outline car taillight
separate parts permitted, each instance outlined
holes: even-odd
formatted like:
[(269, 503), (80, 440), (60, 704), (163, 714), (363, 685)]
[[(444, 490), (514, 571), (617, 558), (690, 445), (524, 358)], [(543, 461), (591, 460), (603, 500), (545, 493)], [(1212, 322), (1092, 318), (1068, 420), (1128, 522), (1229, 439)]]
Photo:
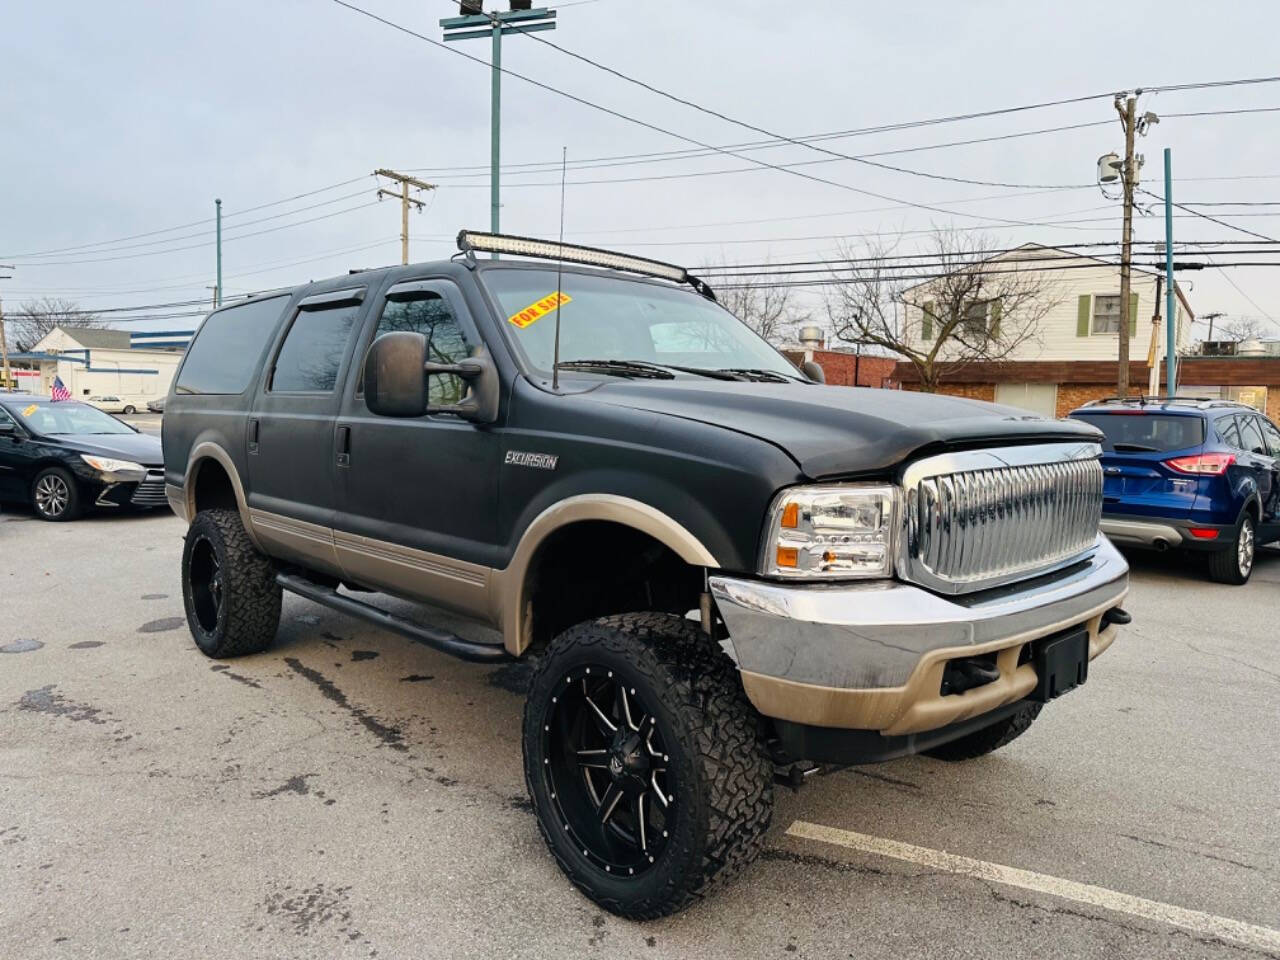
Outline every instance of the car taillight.
[(1230, 465), (1236, 462), (1235, 456), (1231, 454), (1219, 453), (1205, 453), (1191, 456), (1173, 458), (1165, 461), (1166, 466), (1183, 473), (1205, 475), (1222, 475)]

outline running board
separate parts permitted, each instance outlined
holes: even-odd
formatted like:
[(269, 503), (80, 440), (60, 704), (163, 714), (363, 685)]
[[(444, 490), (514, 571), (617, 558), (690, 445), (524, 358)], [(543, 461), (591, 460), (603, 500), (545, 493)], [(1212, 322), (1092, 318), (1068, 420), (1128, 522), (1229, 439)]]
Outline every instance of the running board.
[(280, 572), (275, 581), (284, 589), (327, 607), (400, 634), (434, 649), (468, 661), (493, 663), (509, 660), (509, 656), (502, 646), (475, 643), (465, 640), (450, 632), (423, 626), (389, 613), (370, 604), (342, 595), (332, 588), (318, 584), (300, 575)]

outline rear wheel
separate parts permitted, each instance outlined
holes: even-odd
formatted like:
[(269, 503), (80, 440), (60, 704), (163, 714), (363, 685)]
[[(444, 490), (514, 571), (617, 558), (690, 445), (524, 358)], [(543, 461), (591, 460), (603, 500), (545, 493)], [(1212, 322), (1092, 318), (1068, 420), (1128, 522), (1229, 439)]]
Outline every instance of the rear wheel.
[(44, 520), (58, 522), (73, 520), (79, 516), (81, 511), (80, 496), (75, 480), (68, 471), (60, 467), (50, 467), (40, 472), (33, 481), (31, 497), (32, 506), (37, 516)]
[(136, 408), (132, 405), (126, 405), (123, 410), (123, 414), (128, 415), (132, 415), (136, 413)]
[(973, 759), (986, 755), (1009, 743), (1024, 733), (1039, 714), (1042, 708), (1041, 703), (1028, 703), (1025, 707), (1008, 717), (989, 726), (923, 752), (930, 757), (950, 762), (955, 762)]
[(745, 697), (731, 661), (693, 622), (672, 614), (638, 613), (604, 618), (575, 626), (555, 639), (538, 665), (526, 704), (523, 737), (526, 781), (547, 846), (571, 881), (603, 908), (632, 919), (654, 918), (676, 912), (751, 862), (759, 853), (772, 811), (772, 768), (762, 744), (758, 719)]
[(1208, 558), (1208, 570), (1210, 578), (1216, 582), (1237, 585), (1242, 585), (1249, 580), (1254, 564), (1256, 549), (1256, 528), (1252, 516), (1246, 512), (1236, 528), (1233, 543), (1227, 548), (1210, 554)]
[(185, 540), (182, 563), (183, 595), (189, 629), (199, 649), (209, 657), (226, 658), (260, 652), (273, 641), (278, 627), (282, 603), (282, 589), (276, 582), (274, 564), (252, 544), (236, 510), (218, 509), (201, 511), (192, 522)]

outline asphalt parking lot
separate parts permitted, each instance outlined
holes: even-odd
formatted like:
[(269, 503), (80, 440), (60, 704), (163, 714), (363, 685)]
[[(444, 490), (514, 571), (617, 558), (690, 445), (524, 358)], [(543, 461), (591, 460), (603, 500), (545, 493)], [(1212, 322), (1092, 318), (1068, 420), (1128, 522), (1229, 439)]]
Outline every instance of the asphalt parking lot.
[(165, 512), (49, 525), (5, 507), (0, 530), (0, 957), (785, 957), (1280, 957), (1280, 806), (1276, 768), (1280, 712), (1280, 660), (1276, 658), (1280, 555), (1265, 554), (1246, 588), (1212, 585), (1178, 559), (1137, 557), (1128, 608), (1136, 618), (1079, 689), (1047, 708), (1028, 735), (990, 757), (960, 766), (919, 758), (817, 777), (798, 794), (781, 790), (766, 853), (749, 874), (705, 903), (666, 921), (636, 925), (605, 914), (571, 888), (544, 850), (522, 784), (518, 736), (525, 668), (468, 665), (291, 597), (277, 644), (265, 654), (218, 664), (199, 655), (186, 632), (178, 574), (183, 524)]

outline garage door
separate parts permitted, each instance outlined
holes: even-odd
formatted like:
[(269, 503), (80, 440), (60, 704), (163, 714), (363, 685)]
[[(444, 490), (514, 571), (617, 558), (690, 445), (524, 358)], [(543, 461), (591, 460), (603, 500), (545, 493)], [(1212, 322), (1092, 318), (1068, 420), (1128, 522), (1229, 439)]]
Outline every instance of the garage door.
[(1022, 408), (1049, 418), (1056, 418), (1057, 385), (1050, 383), (1013, 383), (1009, 384), (996, 384), (996, 403)]

